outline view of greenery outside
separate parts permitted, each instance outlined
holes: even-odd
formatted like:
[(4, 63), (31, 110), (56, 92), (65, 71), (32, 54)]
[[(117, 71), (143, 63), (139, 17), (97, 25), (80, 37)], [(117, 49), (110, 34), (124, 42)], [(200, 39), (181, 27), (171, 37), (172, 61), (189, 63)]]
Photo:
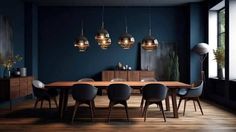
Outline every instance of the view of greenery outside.
[[(225, 50), (225, 8), (222, 8), (222, 9), (218, 11), (218, 47), (217, 45), (218, 49), (223, 50), (223, 54), (226, 52), (224, 52)], [(219, 63), (217, 62), (218, 63), (218, 67), (221, 66), (222, 66), (222, 62), (219, 66)], [(223, 60), (223, 67), (225, 62)], [(218, 71), (218, 75), (220, 74)], [(224, 60), (226, 58), (222, 59)], [(224, 56), (225, 58), (225, 55), (223, 55)], [(223, 74), (224, 76), (224, 73)]]

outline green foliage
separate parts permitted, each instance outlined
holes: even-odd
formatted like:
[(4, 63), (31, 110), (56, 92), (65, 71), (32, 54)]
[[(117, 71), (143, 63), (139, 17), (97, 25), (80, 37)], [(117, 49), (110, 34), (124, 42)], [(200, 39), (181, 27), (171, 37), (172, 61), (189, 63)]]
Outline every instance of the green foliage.
[(221, 47), (219, 47), (215, 50), (213, 50), (213, 52), (215, 56), (215, 58), (214, 58), (217, 62), (220, 67), (223, 68), (225, 65), (225, 49), (222, 45)]
[(179, 71), (179, 67), (178, 56), (174, 51), (172, 52), (170, 52), (169, 55), (168, 71), (168, 80), (174, 81), (178, 81), (179, 79), (179, 73), (180, 75)]
[(0, 56), (0, 61), (1, 59), (0, 63), (1, 61), (0, 65), (4, 66), (3, 67), (8, 69), (9, 70), (12, 68), (15, 63), (20, 61), (23, 60), (23, 57), (19, 55), (11, 56), (10, 56), (5, 60), (3, 59), (1, 53)]

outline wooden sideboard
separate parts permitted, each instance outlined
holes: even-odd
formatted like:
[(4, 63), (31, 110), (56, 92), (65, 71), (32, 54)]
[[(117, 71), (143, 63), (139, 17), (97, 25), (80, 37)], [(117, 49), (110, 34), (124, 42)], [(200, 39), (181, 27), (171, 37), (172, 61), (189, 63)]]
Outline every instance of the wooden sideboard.
[(114, 78), (122, 78), (128, 81), (139, 81), (143, 78), (156, 78), (155, 73), (154, 71), (102, 71), (102, 81), (109, 81), (113, 79)]
[(33, 77), (29, 76), (25, 77), (18, 77), (6, 78), (0, 79), (0, 100), (5, 100), (3, 101), (9, 100), (10, 102), (10, 109), (12, 108), (11, 103), (12, 99), (17, 99), (15, 98), (21, 97), (32, 94), (32, 83)]

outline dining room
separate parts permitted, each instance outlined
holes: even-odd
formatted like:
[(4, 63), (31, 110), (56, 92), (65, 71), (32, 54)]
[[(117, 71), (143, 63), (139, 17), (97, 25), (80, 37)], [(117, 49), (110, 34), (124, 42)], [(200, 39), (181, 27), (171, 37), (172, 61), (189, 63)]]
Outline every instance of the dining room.
[(236, 48), (233, 44), (236, 40), (232, 37), (234, 34), (236, 1), (232, 0), (128, 0), (36, 0), (1, 0), (0, 6), (0, 131), (127, 131), (213, 131), (235, 131), (236, 117), (235, 113), (236, 107), (236, 94), (235, 85), (236, 73), (234, 69), (236, 62), (234, 56)]

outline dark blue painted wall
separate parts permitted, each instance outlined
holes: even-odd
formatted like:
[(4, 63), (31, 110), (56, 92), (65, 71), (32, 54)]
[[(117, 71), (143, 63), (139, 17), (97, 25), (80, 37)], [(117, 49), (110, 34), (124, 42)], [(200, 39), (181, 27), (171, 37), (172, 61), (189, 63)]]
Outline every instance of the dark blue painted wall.
[(190, 50), (197, 44), (202, 42), (207, 43), (207, 33), (206, 35), (205, 30), (207, 27), (207, 19), (204, 14), (204, 6), (200, 4), (190, 4), (190, 47), (189, 51), (191, 51), (190, 54), (190, 61), (191, 59), (190, 66), (190, 82), (194, 82), (199, 80), (201, 79), (200, 66), (200, 56)]
[[(128, 21), (128, 31), (135, 37), (136, 41), (134, 46), (132, 49), (128, 50), (121, 49), (117, 43), (118, 37), (124, 30), (124, 8), (120, 7), (105, 7), (104, 22), (105, 20), (105, 27), (109, 32), (112, 40), (112, 44), (110, 48), (106, 50), (102, 50), (97, 44), (94, 39), (95, 32), (101, 27), (101, 7), (61, 7), (45, 6), (43, 7), (39, 7), (39, 16), (38, 20), (39, 26), (39, 78), (45, 82), (49, 82), (57, 80), (76, 80), (83, 77), (95, 77), (96, 80), (99, 80), (101, 71), (107, 69), (114, 69), (115, 65), (119, 62), (130, 65), (134, 69), (139, 69), (140, 65), (139, 48), (138, 44), (148, 33), (148, 8), (144, 7), (128, 7), (125, 11), (127, 13)], [(152, 23), (152, 34), (160, 41), (175, 42), (181, 47), (184, 38), (179, 38), (183, 32), (179, 32), (179, 26), (184, 28), (183, 22), (187, 18), (179, 18), (180, 8), (174, 7), (151, 7)], [(85, 34), (90, 42), (90, 49), (85, 53), (79, 53), (73, 46), (73, 41), (80, 33), (80, 23), (82, 18), (84, 21), (84, 26)]]
[(25, 17), (25, 66), (27, 67), (27, 71), (28, 75), (32, 75), (36, 80), (38, 77), (38, 11), (37, 13), (38, 8), (35, 4), (27, 2), (25, 4), (25, 9), (24, 13)]
[[(6, 1), (1, 0), (0, 3), (0, 15), (7, 16), (9, 17), (12, 24), (13, 32), (13, 39), (12, 43), (14, 48), (14, 54), (18, 54), (24, 57), (24, 4), (22, 1), (18, 0), (4, 0)], [(23, 67), (24, 65), (24, 60), (15, 65), (15, 67)], [(1, 78), (2, 74), (2, 69), (0, 68), (1, 69), (0, 76)]]

